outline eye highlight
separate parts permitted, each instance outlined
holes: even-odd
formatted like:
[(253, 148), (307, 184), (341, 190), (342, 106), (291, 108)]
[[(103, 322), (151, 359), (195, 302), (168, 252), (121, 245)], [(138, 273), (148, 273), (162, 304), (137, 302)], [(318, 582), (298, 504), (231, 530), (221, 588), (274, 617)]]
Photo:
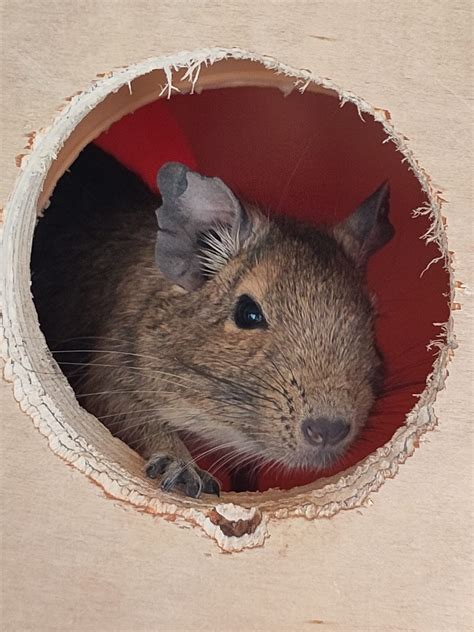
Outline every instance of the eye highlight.
[(239, 328), (246, 329), (266, 328), (268, 326), (260, 306), (249, 296), (245, 294), (240, 296), (235, 307), (234, 314), (234, 319), (235, 323)]

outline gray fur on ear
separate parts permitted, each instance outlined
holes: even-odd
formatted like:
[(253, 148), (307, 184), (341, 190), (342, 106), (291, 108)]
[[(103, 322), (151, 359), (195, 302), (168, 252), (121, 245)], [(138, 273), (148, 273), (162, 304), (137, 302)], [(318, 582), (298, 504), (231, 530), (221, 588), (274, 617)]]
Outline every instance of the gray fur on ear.
[(390, 191), (389, 186), (386, 181), (371, 195), (345, 220), (336, 226), (334, 230), (335, 235), (353, 258), (360, 264), (364, 264), (370, 255), (387, 243), (394, 236), (394, 229), (389, 219), (390, 203)]
[(251, 231), (250, 220), (238, 200), (227, 186), (218, 178), (209, 178), (192, 171), (180, 163), (170, 162), (163, 165), (158, 172), (157, 180), (162, 199), (162, 206), (157, 210), (158, 230), (155, 254), (157, 264), (162, 274), (172, 282), (188, 290), (198, 289), (205, 281), (207, 276), (218, 271), (237, 251), (239, 246)]

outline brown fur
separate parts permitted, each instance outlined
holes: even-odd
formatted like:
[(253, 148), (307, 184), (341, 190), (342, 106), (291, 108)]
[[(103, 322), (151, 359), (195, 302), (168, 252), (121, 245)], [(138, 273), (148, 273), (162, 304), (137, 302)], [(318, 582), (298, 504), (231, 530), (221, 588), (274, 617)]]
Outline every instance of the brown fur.
[[(170, 461), (163, 462), (164, 456), (180, 460), (172, 475), (193, 495), (218, 489), (206, 483), (190, 490), (180, 474), (192, 461), (182, 441), (188, 432), (209, 445), (218, 445), (240, 454), (241, 461), (275, 460), (288, 467), (325, 467), (345, 451), (365, 424), (380, 377), (381, 363), (374, 341), (372, 303), (363, 282), (363, 271), (330, 231), (319, 230), (280, 220), (270, 221), (258, 214), (251, 235), (233, 260), (195, 292), (184, 292), (164, 279), (155, 265), (156, 220), (153, 212), (160, 202), (128, 173), (98, 183), (94, 174), (106, 164), (113, 171), (121, 168), (91, 148), (62, 180), (39, 227), (33, 254), (33, 291), (41, 323), (51, 348), (61, 349), (56, 356), (68, 375), (82, 405), (98, 417), (112, 432), (153, 462), (154, 455), (161, 457), (153, 476), (166, 472)], [(321, 452), (304, 442), (300, 427), (302, 420), (312, 416), (339, 416), (351, 423), (350, 433), (341, 445)], [(233, 323), (232, 314), (238, 296), (249, 293), (261, 306), (269, 326), (265, 329), (241, 330)]]

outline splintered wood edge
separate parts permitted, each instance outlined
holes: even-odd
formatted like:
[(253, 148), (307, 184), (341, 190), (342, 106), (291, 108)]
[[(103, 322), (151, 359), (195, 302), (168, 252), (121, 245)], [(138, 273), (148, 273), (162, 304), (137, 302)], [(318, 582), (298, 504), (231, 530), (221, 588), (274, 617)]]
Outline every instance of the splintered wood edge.
[(452, 316), (442, 327), (440, 339), (433, 342), (440, 350), (418, 402), (391, 440), (355, 466), (335, 476), (289, 491), (273, 490), (263, 493), (224, 494), (218, 502), (208, 496), (196, 501), (163, 493), (143, 476), (141, 459), (127, 446), (113, 437), (99, 421), (82, 409), (46, 345), (31, 298), (29, 264), (32, 240), (37, 215), (45, 206), (57, 180), (85, 145), (121, 116), (157, 98), (168, 98), (178, 91), (183, 93), (228, 86), (256, 85), (278, 87), (287, 94), (293, 90), (327, 92), (357, 107), (360, 115), (369, 114), (384, 127), (387, 137), (403, 155), (409, 169), (416, 175), (430, 203), (424, 208), (416, 209), (413, 214), (428, 214), (432, 225), (424, 238), (437, 244), (450, 280), (451, 304), (454, 296), (454, 275), (441, 208), (443, 200), (413, 156), (404, 137), (393, 129), (388, 110), (374, 108), (357, 96), (306, 70), (297, 70), (267, 57), (237, 49), (214, 48), (156, 58), (104, 74), (83, 91), (69, 98), (50, 127), (29, 136), (27, 152), (18, 158), (20, 172), (5, 211), (3, 248), (2, 295), (2, 355), (5, 361), (4, 377), (12, 383), (14, 397), (58, 456), (81, 471), (102, 488), (106, 495), (143, 511), (173, 521), (183, 521), (197, 526), (227, 552), (262, 546), (269, 534), (269, 522), (290, 517), (318, 518), (335, 516), (339, 511), (370, 504), (370, 493), (377, 491), (386, 479), (395, 476), (399, 467), (418, 447), (420, 436), (437, 424), (433, 405), (438, 391), (444, 387), (449, 362), (455, 347)]

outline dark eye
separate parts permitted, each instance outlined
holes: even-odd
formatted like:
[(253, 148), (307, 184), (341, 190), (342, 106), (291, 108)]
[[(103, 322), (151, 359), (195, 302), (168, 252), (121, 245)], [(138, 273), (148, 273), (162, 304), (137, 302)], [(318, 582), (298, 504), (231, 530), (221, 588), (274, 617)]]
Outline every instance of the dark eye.
[(241, 295), (239, 298), (234, 311), (234, 319), (236, 324), (239, 328), (246, 329), (265, 328), (267, 324), (260, 307), (252, 298), (247, 295)]

